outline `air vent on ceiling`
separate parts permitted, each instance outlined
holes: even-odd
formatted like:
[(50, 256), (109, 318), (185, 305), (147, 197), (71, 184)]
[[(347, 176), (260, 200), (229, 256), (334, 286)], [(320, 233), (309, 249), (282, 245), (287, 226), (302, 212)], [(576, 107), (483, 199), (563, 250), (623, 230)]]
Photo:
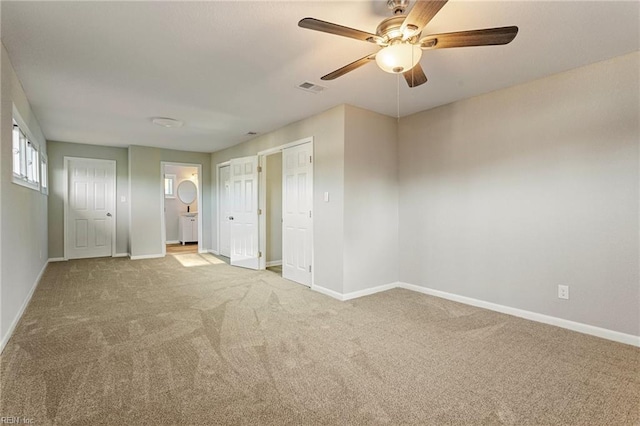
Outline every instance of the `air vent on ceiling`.
[(296, 86), (298, 88), (305, 91), (316, 94), (321, 92), (326, 89), (324, 88), (326, 87), (320, 86), (311, 82), (306, 81)]

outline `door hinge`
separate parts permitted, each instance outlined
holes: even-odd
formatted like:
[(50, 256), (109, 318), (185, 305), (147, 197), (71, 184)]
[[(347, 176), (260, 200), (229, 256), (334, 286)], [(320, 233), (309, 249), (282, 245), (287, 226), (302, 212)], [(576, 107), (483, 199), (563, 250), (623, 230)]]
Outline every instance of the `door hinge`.
[(261, 258), (262, 257), (262, 253), (260, 250), (258, 253), (258, 258)]
[(258, 209), (258, 215), (261, 215), (262, 213), (262, 209)]
[(310, 163), (312, 163), (312, 156), (310, 156)]
[(260, 166), (257, 167), (257, 172), (260, 173), (262, 172), (262, 167)]
[(313, 272), (312, 271), (312, 268), (310, 264), (309, 266), (309, 273)]
[(312, 216), (312, 211), (309, 211), (309, 218), (313, 217)]

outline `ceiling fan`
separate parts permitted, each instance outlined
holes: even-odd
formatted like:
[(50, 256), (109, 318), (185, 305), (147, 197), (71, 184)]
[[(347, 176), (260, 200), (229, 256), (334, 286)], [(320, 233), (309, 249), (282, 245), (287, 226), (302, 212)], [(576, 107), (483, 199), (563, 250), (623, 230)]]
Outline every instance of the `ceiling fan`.
[(376, 52), (359, 59), (322, 77), (321, 80), (332, 80), (375, 60), (379, 67), (386, 72), (398, 74), (402, 73), (409, 87), (416, 87), (426, 82), (427, 78), (419, 62), (421, 58), (423, 50), (446, 48), (474, 46), (501, 45), (510, 43), (518, 33), (518, 27), (513, 26), (428, 35), (421, 38), (421, 34), (424, 28), (445, 4), (448, 0), (417, 0), (407, 15), (404, 14), (410, 0), (387, 0), (387, 5), (395, 15), (383, 20), (378, 26), (374, 34), (313, 18), (304, 18), (297, 23), (300, 27), (356, 39), (376, 44), (381, 48)]

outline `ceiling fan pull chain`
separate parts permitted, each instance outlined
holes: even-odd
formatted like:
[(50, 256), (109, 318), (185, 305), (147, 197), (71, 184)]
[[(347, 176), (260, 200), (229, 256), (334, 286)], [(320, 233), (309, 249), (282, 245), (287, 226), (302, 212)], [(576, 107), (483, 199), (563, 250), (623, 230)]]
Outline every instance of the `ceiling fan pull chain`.
[(400, 74), (396, 74), (397, 84), (397, 118), (399, 124), (400, 114)]

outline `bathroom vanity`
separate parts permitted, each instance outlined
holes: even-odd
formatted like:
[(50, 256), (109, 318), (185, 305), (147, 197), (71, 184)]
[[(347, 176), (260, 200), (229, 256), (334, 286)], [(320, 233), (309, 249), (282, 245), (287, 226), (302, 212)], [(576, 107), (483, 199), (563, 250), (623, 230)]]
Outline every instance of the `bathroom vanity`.
[(190, 213), (184, 213), (180, 216), (179, 225), (179, 240), (182, 245), (188, 242), (198, 242), (198, 222), (197, 213), (192, 212)]

